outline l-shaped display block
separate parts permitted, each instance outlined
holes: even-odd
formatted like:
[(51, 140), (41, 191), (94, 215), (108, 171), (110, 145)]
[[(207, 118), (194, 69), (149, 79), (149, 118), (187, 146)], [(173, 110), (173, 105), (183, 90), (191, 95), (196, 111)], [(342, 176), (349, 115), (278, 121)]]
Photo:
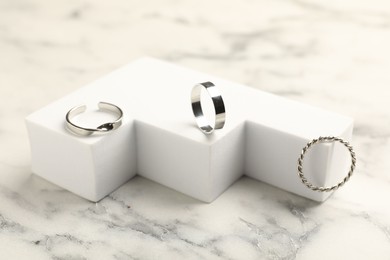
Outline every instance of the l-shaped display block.
[[(26, 120), (32, 152), (32, 172), (90, 201), (98, 201), (137, 174), (205, 202), (211, 202), (240, 177), (245, 174), (253, 178), (316, 201), (323, 201), (331, 194), (311, 191), (301, 183), (297, 175), (297, 160), (302, 148), (314, 137), (334, 135), (350, 140), (352, 134), (353, 122), (351, 118), (293, 101), (209, 75), (150, 58), (143, 58), (123, 67), (28, 116)], [(84, 137), (74, 135), (65, 129), (65, 115), (72, 107), (84, 104), (94, 108), (99, 101), (109, 102), (121, 107), (124, 113), (123, 124), (119, 129), (104, 135), (95, 135)], [(225, 127), (206, 136), (197, 128), (192, 113), (190, 99), (191, 90), (194, 84), (210, 81), (220, 88), (224, 99), (227, 117)], [(324, 186), (337, 182), (345, 175), (349, 166), (349, 154), (341, 146), (333, 144), (321, 144), (313, 147), (305, 159), (304, 170), (307, 178), (317, 185)], [(108, 115), (90, 110), (76, 118), (83, 124), (94, 126), (106, 122)]]

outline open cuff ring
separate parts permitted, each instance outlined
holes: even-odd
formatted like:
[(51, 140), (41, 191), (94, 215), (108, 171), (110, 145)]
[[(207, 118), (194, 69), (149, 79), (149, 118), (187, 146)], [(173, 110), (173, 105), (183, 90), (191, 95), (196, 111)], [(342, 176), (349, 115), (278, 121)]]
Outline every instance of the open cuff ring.
[(75, 134), (83, 136), (88, 136), (94, 133), (103, 133), (101, 134), (107, 133), (120, 127), (122, 123), (123, 111), (117, 106), (110, 103), (104, 102), (99, 102), (98, 105), (99, 111), (105, 111), (112, 112), (118, 115), (117, 119), (114, 121), (105, 123), (95, 128), (87, 128), (80, 126), (76, 125), (75, 123), (71, 121), (73, 117), (82, 113), (86, 111), (86, 106), (84, 105), (79, 106), (75, 107), (68, 111), (66, 115), (66, 126), (68, 130)]

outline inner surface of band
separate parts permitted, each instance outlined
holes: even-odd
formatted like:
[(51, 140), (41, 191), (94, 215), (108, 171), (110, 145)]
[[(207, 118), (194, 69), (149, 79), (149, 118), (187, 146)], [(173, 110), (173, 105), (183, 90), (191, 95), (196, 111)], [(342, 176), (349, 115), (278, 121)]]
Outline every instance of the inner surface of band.
[(119, 116), (123, 115), (122, 114), (122, 111), (116, 106), (112, 104), (105, 102), (99, 102), (98, 105), (99, 109), (105, 111), (113, 112)]
[(68, 119), (71, 119), (76, 116), (86, 111), (86, 105), (84, 105), (71, 109), (69, 113), (68, 114)]
[[(216, 129), (220, 129), (224, 126), (225, 122), (225, 109), (223, 100), (219, 91), (217, 87), (213, 83), (209, 82), (205, 82), (196, 85), (193, 87), (191, 95), (192, 109), (197, 123), (199, 127), (203, 132), (208, 134), (213, 132), (215, 128)], [(212, 125), (204, 115), (202, 108), (201, 101), (202, 88), (205, 88), (213, 103), (215, 112), (215, 121)]]

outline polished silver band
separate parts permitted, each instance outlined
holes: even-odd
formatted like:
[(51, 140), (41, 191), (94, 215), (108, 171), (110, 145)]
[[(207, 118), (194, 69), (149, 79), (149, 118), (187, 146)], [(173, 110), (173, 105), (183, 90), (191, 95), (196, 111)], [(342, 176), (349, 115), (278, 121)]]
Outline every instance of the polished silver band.
[[(305, 185), (310, 189), (314, 191), (325, 192), (329, 192), (337, 189), (345, 184), (349, 180), (352, 175), (356, 165), (356, 156), (352, 146), (346, 141), (338, 137), (329, 136), (327, 137), (320, 137), (311, 141), (302, 149), (301, 154), (298, 160), (298, 175), (304, 185)], [(351, 159), (351, 165), (348, 173), (346, 177), (342, 181), (337, 184), (333, 186), (327, 187), (322, 187), (316, 186), (310, 183), (306, 178), (303, 173), (303, 161), (305, 153), (309, 150), (309, 148), (315, 144), (320, 143), (325, 143), (328, 142), (338, 142), (342, 144), (347, 148), (350, 153)]]
[(75, 107), (68, 111), (66, 115), (66, 125), (68, 130), (75, 134), (83, 136), (87, 136), (96, 133), (106, 133), (116, 129), (120, 127), (122, 123), (123, 111), (117, 106), (110, 103), (104, 102), (99, 102), (98, 107), (100, 111), (105, 111), (112, 112), (118, 115), (118, 117), (115, 121), (111, 122), (105, 123), (95, 128), (87, 128), (77, 125), (71, 121), (73, 117), (86, 111), (86, 106), (84, 105), (79, 106)]
[[(195, 117), (197, 124), (203, 133), (207, 134), (211, 134), (215, 129), (220, 129), (224, 127), (225, 121), (226, 116), (224, 103), (221, 95), (219, 90), (213, 83), (209, 82), (203, 82), (205, 83), (200, 83), (194, 86), (191, 93), (191, 100), (193, 113)], [(210, 123), (204, 115), (202, 108), (201, 102), (201, 98), (202, 88), (206, 89), (208, 94), (212, 100), (214, 106), (215, 112), (215, 122)]]

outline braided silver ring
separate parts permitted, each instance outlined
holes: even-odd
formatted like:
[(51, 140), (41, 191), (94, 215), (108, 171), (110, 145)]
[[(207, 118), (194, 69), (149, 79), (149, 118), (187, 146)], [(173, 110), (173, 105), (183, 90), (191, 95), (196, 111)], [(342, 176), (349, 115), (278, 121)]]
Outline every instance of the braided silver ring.
[[(329, 192), (337, 189), (345, 184), (349, 180), (352, 175), (356, 165), (356, 157), (353, 148), (350, 143), (338, 137), (329, 136), (327, 137), (320, 137), (311, 141), (302, 149), (300, 157), (298, 159), (298, 175), (304, 185), (305, 185), (310, 189), (314, 191), (325, 192)], [(327, 187), (322, 187), (316, 186), (310, 183), (304, 175), (303, 172), (303, 162), (304, 156), (311, 146), (318, 143), (323, 143), (325, 142), (338, 142), (342, 144), (349, 150), (351, 158), (351, 165), (348, 173), (346, 177), (342, 181), (337, 184), (333, 186)]]

